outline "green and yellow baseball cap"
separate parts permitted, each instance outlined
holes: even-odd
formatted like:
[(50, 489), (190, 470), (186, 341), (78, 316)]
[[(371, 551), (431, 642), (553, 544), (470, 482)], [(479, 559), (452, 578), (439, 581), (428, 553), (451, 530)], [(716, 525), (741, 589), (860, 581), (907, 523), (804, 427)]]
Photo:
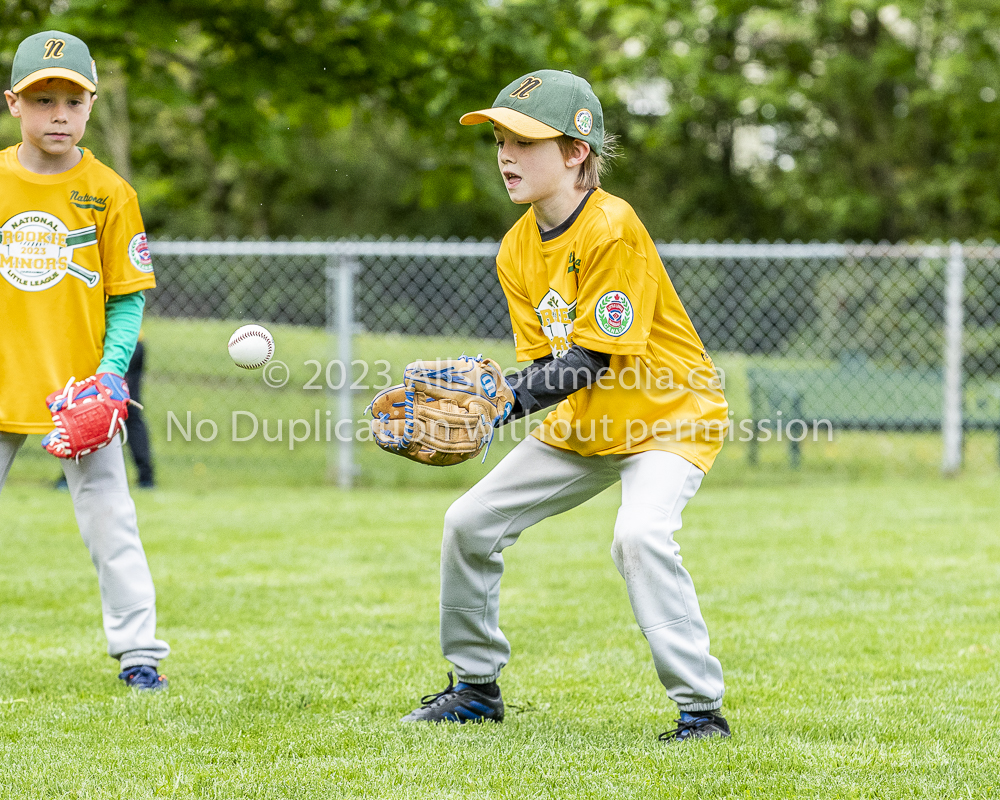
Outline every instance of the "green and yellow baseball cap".
[(11, 78), (11, 92), (18, 93), (35, 82), (49, 78), (63, 78), (79, 85), (91, 92), (95, 92), (98, 80), (96, 66), (87, 46), (81, 39), (63, 32), (51, 30), (32, 35), (22, 41), (14, 56)]
[(464, 114), (459, 121), (462, 125), (471, 125), (492, 121), (527, 138), (538, 139), (555, 138), (564, 134), (587, 142), (595, 153), (600, 154), (603, 146), (604, 130), (602, 107), (590, 84), (582, 78), (568, 71), (540, 70), (517, 79), (502, 90), (491, 108)]

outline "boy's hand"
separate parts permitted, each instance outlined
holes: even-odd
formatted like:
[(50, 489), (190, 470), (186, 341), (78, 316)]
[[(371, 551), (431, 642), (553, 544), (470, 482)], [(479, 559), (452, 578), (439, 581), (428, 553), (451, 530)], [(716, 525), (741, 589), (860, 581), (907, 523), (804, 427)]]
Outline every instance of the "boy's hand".
[(508, 417), (514, 405), (514, 396), (497, 363), (488, 359), (463, 357), (453, 360), (412, 362), (405, 370), (403, 384), (380, 391), (366, 410), (371, 412), (373, 439), (382, 449), (424, 464), (446, 466), (460, 463), (477, 455), (491, 440), (494, 427)]
[(73, 378), (62, 390), (49, 395), (46, 400), (55, 428), (42, 439), (42, 446), (50, 453), (60, 458), (75, 459), (108, 445), (123, 427), (128, 415), (128, 405), (136, 403), (130, 399), (127, 383), (119, 376), (105, 371), (73, 384)]

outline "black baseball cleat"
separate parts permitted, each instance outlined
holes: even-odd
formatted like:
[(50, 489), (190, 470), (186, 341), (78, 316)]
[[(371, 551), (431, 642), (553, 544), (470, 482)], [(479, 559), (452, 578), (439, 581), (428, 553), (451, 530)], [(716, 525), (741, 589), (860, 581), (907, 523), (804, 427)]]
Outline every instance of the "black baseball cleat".
[(125, 682), (126, 686), (142, 691), (159, 691), (168, 688), (168, 682), (166, 677), (158, 674), (157, 669), (148, 665), (138, 665), (122, 671), (118, 677)]
[(476, 685), (460, 682), (456, 685), (453, 679), (453, 672), (448, 672), (449, 686), (439, 693), (425, 696), (421, 699), (422, 706), (401, 719), (405, 722), (454, 722), (458, 723), (490, 721), (501, 722), (504, 716), (504, 707), (498, 686), (494, 697)]
[(715, 737), (729, 738), (730, 730), (727, 720), (722, 716), (714, 711), (693, 712), (681, 712), (681, 719), (675, 720), (677, 728), (663, 733), (658, 736), (658, 740), (673, 742)]

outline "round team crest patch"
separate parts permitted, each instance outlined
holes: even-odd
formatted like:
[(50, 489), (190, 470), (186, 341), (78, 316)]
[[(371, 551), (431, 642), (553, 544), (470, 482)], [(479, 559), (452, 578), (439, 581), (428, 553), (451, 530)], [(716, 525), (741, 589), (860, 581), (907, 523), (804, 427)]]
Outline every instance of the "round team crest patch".
[(624, 334), (631, 326), (634, 316), (632, 304), (626, 295), (620, 291), (611, 291), (601, 297), (595, 308), (595, 315), (598, 326), (605, 333), (613, 337), (618, 337)]
[(142, 232), (135, 235), (131, 240), (128, 247), (128, 252), (129, 260), (135, 268), (143, 272), (152, 272), (152, 262), (148, 246), (146, 233)]
[(60, 218), (43, 211), (29, 211), (13, 216), (0, 226), (0, 276), (18, 290), (29, 292), (43, 291), (61, 282), (69, 274), (85, 282), (90, 289), (96, 287), (101, 279), (101, 274), (74, 262), (75, 250), (97, 244), (96, 229), (93, 225), (71, 231)]
[(589, 135), (593, 127), (594, 119), (592, 114), (587, 108), (582, 108), (576, 112), (574, 119), (575, 126), (580, 133), (585, 136)]

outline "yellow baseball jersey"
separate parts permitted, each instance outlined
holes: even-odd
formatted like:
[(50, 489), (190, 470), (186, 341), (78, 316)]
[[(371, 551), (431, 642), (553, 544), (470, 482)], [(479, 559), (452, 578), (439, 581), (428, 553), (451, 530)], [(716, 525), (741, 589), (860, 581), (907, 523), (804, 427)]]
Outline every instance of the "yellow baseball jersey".
[(0, 151), (0, 313), (4, 334), (0, 339), (0, 430), (17, 433), (47, 433), (53, 425), (44, 401), (48, 394), (63, 387), (71, 376), (79, 380), (95, 373), (101, 360), (105, 333), (105, 300), (108, 295), (128, 294), (156, 286), (136, 193), (129, 184), (84, 149), (81, 162), (68, 171), (54, 175), (35, 174), (25, 169), (16, 158), (19, 145)]
[(620, 454), (659, 450), (676, 453), (707, 472), (720, 450), (728, 428), (728, 408), (718, 374), (677, 295), (650, 236), (628, 203), (599, 189), (592, 193), (574, 220), (544, 237), (540, 233), (533, 209), (529, 209), (503, 239), (497, 261), (499, 279), (508, 300), (518, 361), (563, 355), (572, 344), (611, 355), (610, 370), (591, 386), (576, 392), (556, 406), (532, 433), (542, 442), (586, 456)]

